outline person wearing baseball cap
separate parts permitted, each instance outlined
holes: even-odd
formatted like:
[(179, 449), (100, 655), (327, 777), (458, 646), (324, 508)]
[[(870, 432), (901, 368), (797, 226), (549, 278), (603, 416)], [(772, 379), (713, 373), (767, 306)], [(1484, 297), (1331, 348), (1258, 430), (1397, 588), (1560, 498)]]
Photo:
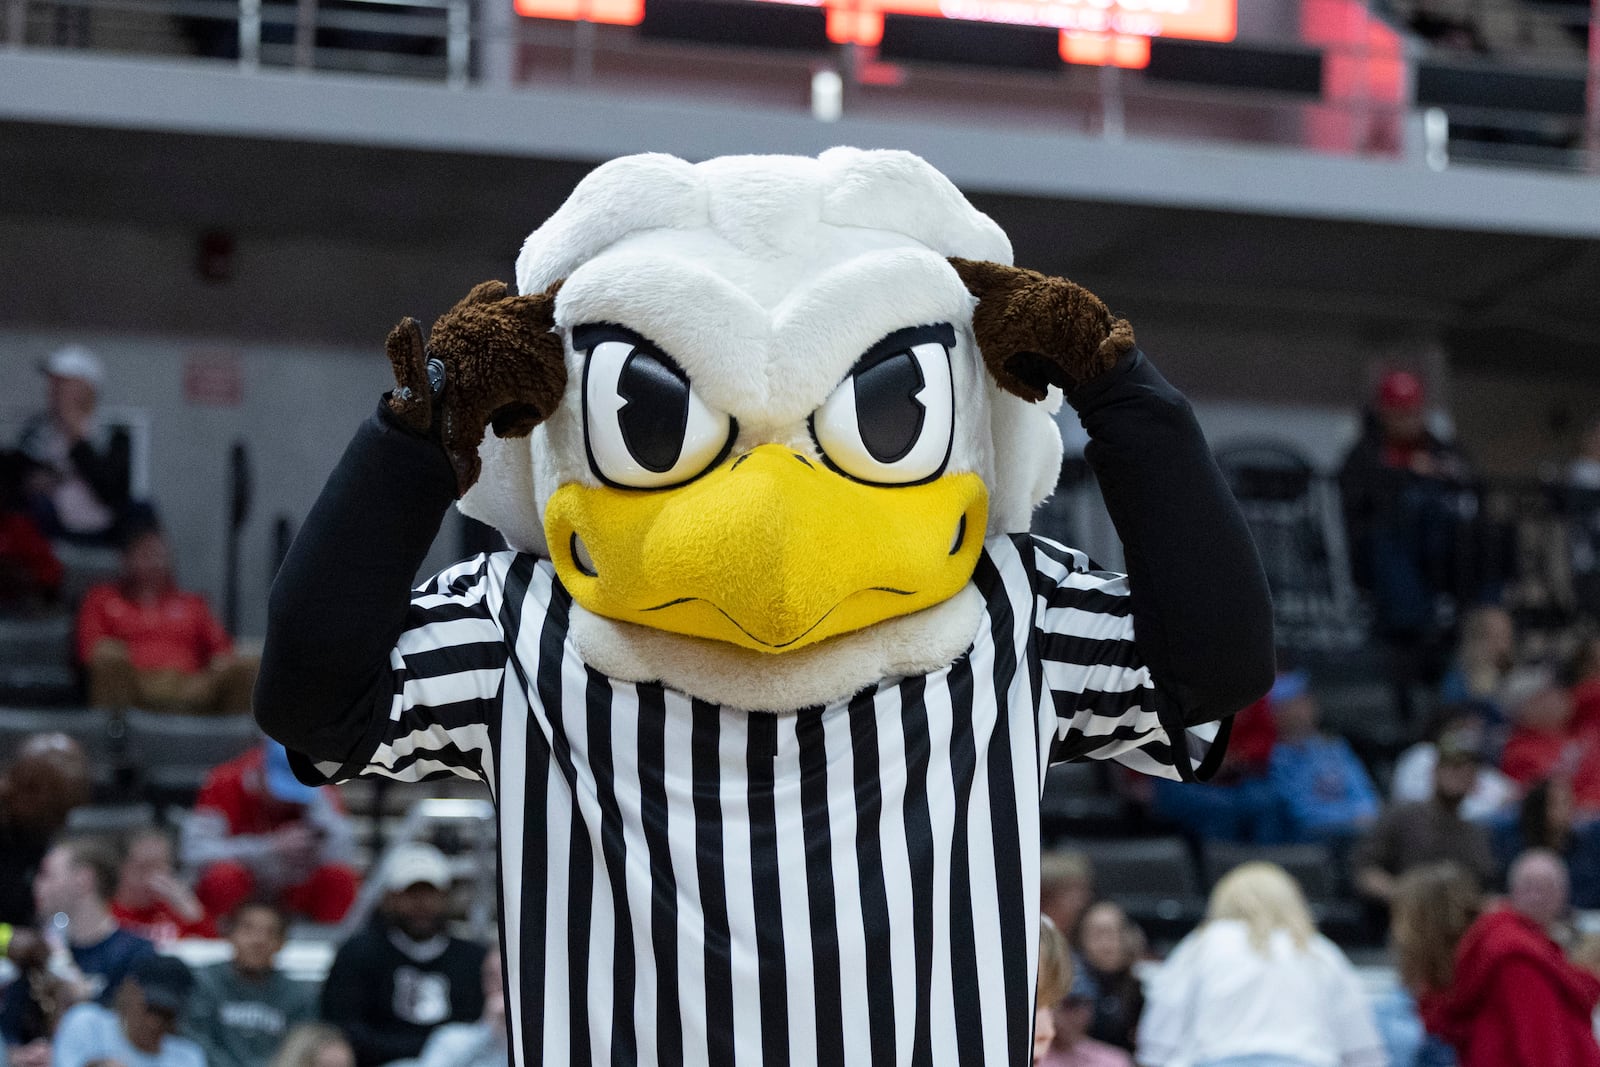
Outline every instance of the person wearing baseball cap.
[(99, 359), (85, 347), (71, 344), (54, 352), (39, 365), (47, 381), (47, 408), (28, 421), (17, 447), (46, 472), (32, 494), (33, 510), (49, 536), (90, 544), (115, 544), (132, 506), (130, 495), (131, 442), (125, 430), (106, 431), (96, 423), (96, 411), (105, 373)]
[(116, 992), (115, 1011), (94, 1003), (77, 1004), (64, 1015), (55, 1036), (52, 1060), (53, 1067), (83, 1067), (98, 1063), (116, 1063), (128, 1067), (206, 1067), (206, 1057), (197, 1043), (177, 1035), (177, 1025), (195, 983), (190, 971), (179, 959), (151, 954), (137, 961)]
[(419, 1056), (430, 1034), (442, 1024), (478, 1021), (484, 1010), (484, 989), (481, 976), (485, 947), (450, 935), (446, 929), (452, 873), (448, 859), (431, 845), (411, 843), (398, 846), (383, 862), (377, 875), (385, 890), (382, 906), (368, 926), (355, 934), (338, 950), (323, 988), (321, 1011), (323, 1019), (342, 1028), (354, 1049), (358, 1067), (372, 1067)]
[(1392, 368), (1376, 381), (1361, 437), (1346, 456), (1339, 475), (1354, 583), (1370, 595), (1375, 636), (1392, 650), (1397, 711), (1410, 718), (1410, 688), (1416, 679), (1431, 672), (1456, 615), (1481, 598), (1476, 519), (1480, 511), (1473, 469), (1460, 449), (1429, 429), (1429, 402), (1423, 380), (1413, 372)]

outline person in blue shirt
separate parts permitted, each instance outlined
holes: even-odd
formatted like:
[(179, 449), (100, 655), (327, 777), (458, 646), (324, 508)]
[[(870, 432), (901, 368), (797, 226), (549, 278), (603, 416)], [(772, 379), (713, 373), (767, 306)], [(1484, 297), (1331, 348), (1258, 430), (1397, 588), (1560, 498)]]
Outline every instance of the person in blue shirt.
[(1270, 756), (1268, 778), (1287, 812), (1291, 841), (1336, 843), (1356, 837), (1372, 824), (1380, 810), (1380, 799), (1370, 776), (1343, 738), (1330, 737), (1318, 731), (1319, 708), (1305, 672), (1293, 671), (1280, 674), (1267, 698), (1276, 718), (1277, 741)]
[(182, 962), (172, 957), (146, 955), (136, 962), (115, 993), (115, 1011), (93, 1002), (78, 1004), (65, 1013), (55, 1036), (51, 1067), (84, 1067), (113, 1064), (123, 1067), (207, 1067), (207, 1058), (197, 1043), (176, 1035), (176, 1027), (195, 980)]
[[(108, 907), (117, 882), (117, 854), (109, 846), (91, 839), (69, 839), (53, 846), (43, 859), (34, 883), (35, 903), (46, 940), (53, 943), (56, 957), (49, 967), (67, 988), (60, 994), (69, 1001), (94, 1000), (109, 1006), (118, 987), (139, 959), (155, 954), (154, 944), (119, 928)], [(21, 981), (11, 984), (0, 998), (0, 1036), (14, 1049), (26, 1049), (47, 1038), (54, 1021), (35, 998), (33, 983)]]

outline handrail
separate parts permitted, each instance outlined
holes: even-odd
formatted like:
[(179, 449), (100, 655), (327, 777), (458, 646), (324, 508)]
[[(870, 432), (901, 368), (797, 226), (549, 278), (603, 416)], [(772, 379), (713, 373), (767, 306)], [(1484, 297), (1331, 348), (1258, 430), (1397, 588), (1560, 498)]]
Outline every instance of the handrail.
[[(453, 91), (480, 84), (510, 87), (519, 79), (565, 70), (565, 81), (582, 85), (623, 84), (617, 57), (650, 57), (658, 74), (673, 55), (689, 57), (684, 77), (657, 80), (694, 93), (693, 72), (704, 66), (763, 87), (792, 76), (797, 94), (805, 92), (818, 68), (844, 75), (844, 110), (873, 107), (908, 90), (885, 87), (897, 80), (874, 77), (891, 68), (854, 44), (826, 56), (777, 57), (771, 52), (647, 39), (630, 30), (587, 22), (549, 23), (513, 15), (508, 0), (341, 0), (336, 8), (324, 0), (0, 0), (6, 47), (28, 47), (29, 11), (75, 11), (217, 23), (232, 23), (235, 39), (229, 52), (244, 71), (288, 65), (301, 70), (348, 69), (356, 64), (385, 73), (437, 76)], [(1138, 135), (1166, 101), (1215, 109), (1220, 116), (1283, 114), (1286, 123), (1222, 121), (1218, 135), (1197, 129), (1198, 135), (1250, 140), (1256, 128), (1266, 141), (1296, 140), (1299, 120), (1311, 112), (1387, 124), (1396, 134), (1355, 140), (1334, 149), (1352, 153), (1407, 154), (1436, 168), (1449, 162), (1445, 149), (1453, 132), (1466, 123), (1567, 139), (1544, 113), (1515, 108), (1444, 105), (1445, 126), (1422, 118), (1413, 102), (1328, 93), (1321, 97), (1181, 84), (1109, 67), (1094, 72), (1068, 67), (1049, 72), (980, 72), (911, 64), (910, 92), (950, 94), (957, 83), (1000, 85), (1009, 78), (1047, 86), (1087, 129), (1109, 138)], [(1600, 159), (1600, 57), (1583, 63), (1572, 50), (1492, 58), (1440, 51), (1402, 33), (1402, 53), (1376, 51), (1364, 41), (1322, 41), (1310, 46), (1329, 65), (1358, 70), (1365, 61), (1406, 64), (1412, 81), (1417, 64), (1517, 71), (1583, 81), (1589, 102), (1586, 116), (1568, 120), (1572, 140), (1584, 139), (1591, 164)], [(318, 36), (328, 31), (358, 35), (397, 35), (440, 42), (439, 51), (421, 55), (321, 43)], [(1494, 150), (1524, 165), (1571, 166), (1585, 157), (1575, 149), (1538, 143)], [(1594, 55), (1600, 56), (1600, 20), (1590, 17)], [(1553, 14), (1558, 5), (1532, 3), (1525, 8), (1541, 17)], [(1276, 42), (1245, 36), (1239, 44), (1271, 49)], [(1561, 9), (1562, 25), (1582, 25), (1582, 15)], [(542, 58), (557, 49), (555, 64), (528, 60), (534, 48)], [(1284, 39), (1279, 44), (1305, 53), (1307, 43)], [(708, 80), (705, 87), (716, 91), (728, 83)]]

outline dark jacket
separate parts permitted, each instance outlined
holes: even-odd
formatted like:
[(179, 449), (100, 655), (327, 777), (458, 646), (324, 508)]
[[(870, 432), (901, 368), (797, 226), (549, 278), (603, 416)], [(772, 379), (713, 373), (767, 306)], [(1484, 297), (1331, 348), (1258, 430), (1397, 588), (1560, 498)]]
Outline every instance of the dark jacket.
[(430, 1033), (441, 1023), (474, 1021), (483, 1014), (484, 1000), (481, 970), (486, 950), (477, 944), (443, 935), (442, 952), (414, 952), (414, 945), (380, 917), (350, 938), (336, 953), (321, 994), (322, 1018), (340, 1028), (350, 1041), (359, 1067), (373, 1067), (418, 1056)]

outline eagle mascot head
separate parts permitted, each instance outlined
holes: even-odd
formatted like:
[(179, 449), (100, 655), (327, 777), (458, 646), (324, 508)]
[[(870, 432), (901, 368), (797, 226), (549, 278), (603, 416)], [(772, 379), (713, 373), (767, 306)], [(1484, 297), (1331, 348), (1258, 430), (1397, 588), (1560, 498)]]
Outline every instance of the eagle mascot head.
[(714, 703), (769, 712), (829, 703), (884, 678), (929, 672), (956, 659), (971, 642), (982, 604), (970, 580), (986, 538), (1028, 528), (1030, 514), (1054, 486), (1062, 450), (1053, 414), (1060, 392), (999, 382), (974, 334), (975, 297), (957, 264), (1010, 264), (1007, 236), (934, 168), (909, 152), (835, 148), (816, 157), (731, 156), (694, 164), (656, 153), (617, 159), (594, 170), (522, 247), (515, 274), (521, 294), (551, 292), (549, 328), (560, 341), (566, 376), (559, 405), (525, 437), (486, 434), (478, 452), (482, 473), (459, 503), (463, 512), (496, 528), (514, 549), (548, 556), (574, 601), (571, 633), (587, 663), (618, 679), (660, 682)]

